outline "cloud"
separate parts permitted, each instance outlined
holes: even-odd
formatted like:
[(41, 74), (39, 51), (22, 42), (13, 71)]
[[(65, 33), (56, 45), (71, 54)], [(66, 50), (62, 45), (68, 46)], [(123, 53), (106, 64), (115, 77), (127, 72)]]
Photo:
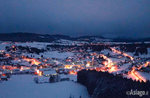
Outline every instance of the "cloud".
[(150, 1), (148, 0), (1, 0), (0, 3), (0, 32), (16, 32), (21, 31), (23, 32), (52, 33), (66, 34), (75, 36), (79, 35), (104, 35), (123, 36), (134, 37), (135, 33), (137, 36), (135, 37), (145, 37), (150, 36), (150, 28), (149, 30), (150, 24)]

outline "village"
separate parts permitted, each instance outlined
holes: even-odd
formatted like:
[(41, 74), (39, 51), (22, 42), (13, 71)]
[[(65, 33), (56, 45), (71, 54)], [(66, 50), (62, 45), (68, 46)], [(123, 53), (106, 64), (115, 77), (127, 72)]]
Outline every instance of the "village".
[[(74, 43), (76, 42), (65, 43), (70, 41), (61, 41), (59, 42), (51, 43), (25, 42), (27, 43), (11, 42), (2, 42), (1, 45), (4, 46), (3, 49), (0, 50), (0, 81), (3, 82), (8, 82), (12, 75), (21, 75), (28, 74), (33, 76), (34, 77), (33, 81), (38, 84), (45, 83), (52, 83), (64, 81), (72, 81), (76, 82), (77, 80), (77, 75), (78, 71), (85, 70), (94, 70), (103, 72), (107, 72), (111, 74), (117, 75), (121, 75), (123, 77), (130, 79), (130, 78), (134, 80), (135, 81), (145, 82), (150, 80), (149, 73), (150, 75), (150, 58), (149, 56), (145, 57), (136, 56), (130, 53), (127, 53), (123, 51), (120, 51), (118, 47), (111, 46), (107, 47), (109, 43), (101, 42), (103, 43), (89, 43), (79, 42)], [(105, 47), (99, 51), (93, 51), (93, 45), (95, 45), (99, 47)], [(148, 51), (148, 55), (150, 53), (149, 49)], [(94, 49), (98, 49), (96, 48), (94, 47)]]

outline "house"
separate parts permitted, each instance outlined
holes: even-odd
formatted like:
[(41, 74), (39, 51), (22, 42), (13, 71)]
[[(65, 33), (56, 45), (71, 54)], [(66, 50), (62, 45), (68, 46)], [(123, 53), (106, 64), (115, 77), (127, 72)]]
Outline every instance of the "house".
[(41, 76), (35, 77), (34, 80), (36, 83), (52, 83), (59, 82), (60, 81), (60, 77), (59, 74), (57, 74), (55, 70), (50, 70), (46, 71), (43, 71), (43, 75)]
[(43, 75), (47, 77), (50, 77), (52, 75), (56, 75), (58, 73), (54, 70), (46, 70), (48, 71), (43, 71)]
[(2, 81), (7, 81), (8, 80), (8, 76), (6, 74), (2, 74), (1, 73), (0, 78)]
[(58, 82), (60, 81), (60, 76), (57, 74), (52, 74), (49, 79), (50, 84), (51, 83)]

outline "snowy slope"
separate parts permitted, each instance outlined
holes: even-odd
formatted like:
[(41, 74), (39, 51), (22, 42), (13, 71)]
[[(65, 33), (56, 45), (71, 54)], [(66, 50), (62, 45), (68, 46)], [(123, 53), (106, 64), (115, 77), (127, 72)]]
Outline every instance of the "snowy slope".
[(40, 42), (29, 42), (21, 43), (19, 42), (14, 44), (17, 46), (23, 46), (34, 47), (40, 49), (45, 49), (46, 46), (51, 44), (52, 43)]
[(30, 53), (26, 54), (24, 53), (23, 55), (31, 57), (30, 56), (32, 55), (37, 58), (40, 57), (41, 57), (41, 54), (42, 55), (47, 58), (52, 58), (65, 59), (65, 58), (75, 55), (71, 52), (66, 52), (52, 51), (47, 51), (43, 53), (38, 54), (40, 55), (36, 54)]
[(0, 41), (0, 50), (5, 50), (5, 47), (10, 45), (10, 43), (8, 42), (4, 42)]
[(54, 83), (40, 84), (35, 84), (33, 80), (34, 76), (28, 75), (15, 75), (17, 76), (13, 76), (10, 81), (0, 83), (0, 98), (69, 98), (70, 94), (72, 96), (74, 96), (74, 98), (79, 98), (81, 96), (83, 98), (89, 98), (89, 96), (87, 90), (84, 86), (80, 85), (80, 84), (69, 81), (63, 82)]

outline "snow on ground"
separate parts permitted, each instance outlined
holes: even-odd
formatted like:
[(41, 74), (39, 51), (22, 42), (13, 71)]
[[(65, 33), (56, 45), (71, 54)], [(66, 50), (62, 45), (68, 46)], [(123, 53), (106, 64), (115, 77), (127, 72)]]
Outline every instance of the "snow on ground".
[(110, 50), (106, 49), (105, 49), (101, 51), (102, 54), (107, 55), (108, 53), (112, 53)]
[(150, 48), (147, 48), (147, 52), (149, 53), (145, 54), (138, 54), (140, 55), (135, 57), (145, 58), (149, 58), (150, 56)]
[(141, 75), (145, 78), (150, 81), (150, 73), (143, 72), (139, 72), (140, 74)]
[(120, 61), (124, 62), (126, 58), (120, 58), (118, 61), (118, 58), (111, 58), (113, 57), (109, 58), (114, 62), (117, 63), (118, 62), (122, 62)]
[(60, 45), (72, 45), (73, 41), (64, 39), (61, 39), (56, 41), (59, 42)]
[(127, 63), (125, 65), (124, 63), (121, 67), (120, 65), (120, 70), (124, 70), (128, 69), (129, 65), (130, 67), (131, 65)]
[(69, 52), (63, 52), (54, 51), (50, 52), (46, 52), (42, 54), (46, 57), (53, 58), (65, 59), (67, 57), (73, 56), (73, 53)]
[(0, 50), (5, 50), (5, 47), (10, 45), (10, 43), (8, 42), (1, 42), (0, 40)]
[(84, 86), (80, 85), (80, 84), (69, 81), (54, 83), (36, 84), (33, 80), (34, 76), (30, 75), (15, 75), (17, 76), (12, 76), (11, 80), (4, 82), (0, 83), (0, 98), (69, 98), (70, 94), (72, 96), (74, 96), (74, 98), (79, 98), (81, 96), (83, 98), (89, 98), (89, 96), (87, 90)]
[(47, 58), (52, 58), (65, 59), (66, 57), (70, 57), (74, 55), (72, 52), (66, 52), (52, 51), (48, 51), (46, 52), (38, 54), (40, 55), (37, 54), (33, 54), (29, 53), (27, 54), (23, 54), (23, 55), (31, 57), (30, 56), (32, 55), (37, 58), (40, 57), (41, 57), (41, 54), (42, 55)]
[(50, 45), (52, 43), (40, 42), (29, 42), (21, 43), (17, 42), (19, 43), (14, 44), (18, 46), (23, 46), (34, 47), (39, 49), (43, 49), (41, 48), (45, 49), (47, 45)]
[(122, 67), (121, 65), (117, 71), (118, 74), (122, 73), (122, 71), (128, 71), (128, 69), (130, 65), (127, 63), (128, 64), (123, 64)]
[[(143, 72), (137, 71), (141, 76), (147, 80), (149, 80), (150, 82), (150, 73)], [(125, 78), (136, 80), (136, 76), (135, 78), (134, 76), (130, 74), (131, 75), (124, 75), (124, 77), (127, 77)]]
[[(89, 43), (85, 41), (75, 41), (63, 39), (58, 40), (56, 42), (58, 42), (59, 45), (71, 45), (76, 44), (77, 45), (81, 43), (84, 44), (85, 43)], [(55, 43), (55, 44), (56, 44), (57, 43)]]
[(60, 77), (63, 78), (68, 78), (72, 81), (77, 81), (77, 75), (73, 75), (69, 74), (67, 75), (61, 74)]

